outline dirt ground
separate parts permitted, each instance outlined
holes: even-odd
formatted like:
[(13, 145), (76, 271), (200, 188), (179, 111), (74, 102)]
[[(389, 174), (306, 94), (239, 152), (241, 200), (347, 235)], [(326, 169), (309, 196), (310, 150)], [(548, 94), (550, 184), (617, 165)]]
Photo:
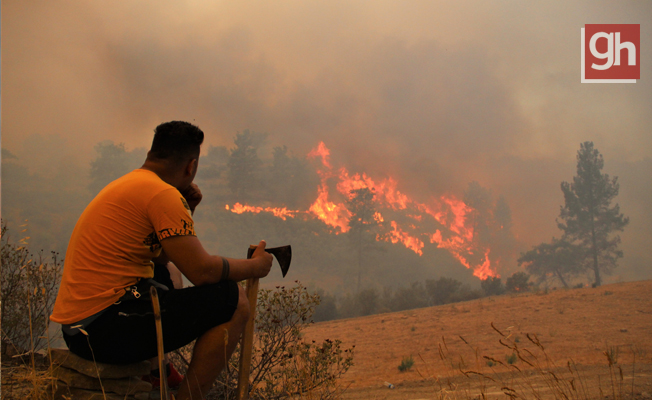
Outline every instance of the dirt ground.
[[(491, 297), (473, 301), (361, 318), (318, 323), (306, 331), (307, 339), (340, 339), (347, 346), (355, 345), (355, 364), (341, 380), (342, 385), (350, 387), (341, 398), (348, 399), (419, 399), (450, 398), (505, 397), (503, 387), (515, 390), (518, 395), (533, 398), (561, 397), (561, 386), (566, 385), (569, 392), (584, 393), (590, 398), (631, 398), (652, 398), (652, 280), (608, 285), (597, 288), (587, 288)], [(403, 359), (412, 356), (415, 365), (407, 372), (399, 372), (398, 367)], [(530, 365), (518, 358), (510, 365), (506, 359), (514, 353), (513, 346)], [(393, 390), (385, 386), (386, 382), (394, 385)], [(612, 357), (611, 367), (606, 353)]]

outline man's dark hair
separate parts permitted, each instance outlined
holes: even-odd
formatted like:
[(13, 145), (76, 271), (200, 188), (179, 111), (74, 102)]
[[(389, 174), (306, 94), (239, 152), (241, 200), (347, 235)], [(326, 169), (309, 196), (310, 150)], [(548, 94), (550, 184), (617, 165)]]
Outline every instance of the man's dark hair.
[(199, 156), (200, 147), (204, 139), (204, 133), (196, 126), (184, 121), (172, 121), (161, 124), (155, 128), (155, 132), (150, 152), (150, 156), (157, 159), (169, 160), (175, 163), (182, 163)]

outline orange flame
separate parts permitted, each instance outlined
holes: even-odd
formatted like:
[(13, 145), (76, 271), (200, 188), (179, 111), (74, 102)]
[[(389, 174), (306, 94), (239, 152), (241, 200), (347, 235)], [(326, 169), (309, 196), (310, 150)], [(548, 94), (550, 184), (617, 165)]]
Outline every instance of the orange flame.
[[(317, 171), (321, 178), (317, 198), (307, 211), (295, 211), (284, 208), (256, 207), (236, 203), (230, 211), (240, 214), (244, 212), (269, 212), (284, 220), (289, 217), (294, 217), (299, 213), (309, 213), (333, 228), (336, 234), (350, 231), (349, 221), (352, 215), (345, 202), (353, 197), (352, 191), (365, 188), (371, 190), (374, 194), (373, 200), (375, 204), (399, 212), (405, 210), (404, 215), (419, 224), (400, 224), (395, 220), (390, 221), (391, 231), (377, 235), (376, 239), (393, 243), (399, 243), (419, 255), (423, 255), (424, 242), (421, 237), (440, 248), (447, 250), (465, 267), (473, 270), (474, 276), (483, 279), (497, 275), (489, 257), (490, 249), (481, 249), (474, 241), (473, 227), (467, 226), (467, 215), (474, 210), (459, 199), (449, 195), (434, 199), (429, 204), (419, 203), (397, 190), (398, 182), (390, 177), (380, 180), (374, 180), (365, 173), (350, 174), (346, 168), (342, 167), (335, 173), (330, 160), (330, 151), (322, 141), (318, 146), (307, 154), (309, 158), (320, 158), (321, 164), (324, 168)], [(428, 224), (429, 216), (446, 232), (436, 229), (434, 233), (424, 232), (422, 226)], [(484, 253), (483, 261), (475, 265), (468, 261), (469, 256)], [(377, 223), (383, 224), (386, 219), (377, 211), (373, 217)], [(329, 182), (333, 183), (335, 179), (336, 196), (331, 197), (329, 191)]]
[[(492, 270), (489, 255), (489, 249), (486, 249), (483, 263), (474, 267), (469, 263), (464, 254), (473, 254), (473, 230), (466, 226), (466, 215), (473, 210), (463, 202), (451, 196), (444, 196), (428, 205), (411, 200), (408, 196), (397, 190), (397, 182), (391, 177), (377, 182), (365, 173), (351, 175), (347, 169), (342, 166), (337, 177), (339, 181), (336, 186), (338, 191), (349, 199), (353, 190), (367, 188), (373, 191), (374, 196), (373, 200), (383, 206), (389, 207), (394, 210), (405, 210), (411, 206), (415, 209), (432, 217), (451, 232), (450, 238), (444, 240), (439, 230), (430, 236), (430, 243), (437, 243), (438, 247), (446, 249), (465, 267), (474, 270), (474, 275), (483, 279), (497, 274)], [(328, 200), (327, 179), (334, 177), (330, 160), (330, 150), (321, 141), (317, 148), (308, 153), (308, 157), (320, 156), (326, 171), (319, 171), (322, 181), (319, 191), (319, 197), (311, 207), (311, 211), (327, 224), (334, 227), (339, 227), (343, 233), (348, 231), (348, 219), (351, 213), (343, 213), (346, 207), (343, 203), (337, 204)], [(424, 242), (399, 227), (397, 221), (390, 221), (392, 229), (387, 235), (379, 235), (377, 239), (403, 244), (407, 248), (419, 255), (423, 254)], [(417, 221), (422, 222), (423, 215), (409, 215)], [(413, 231), (418, 227), (412, 226)]]
[(351, 191), (366, 188), (374, 191), (374, 201), (387, 205), (396, 210), (401, 210), (406, 209), (410, 201), (407, 196), (399, 192), (396, 188), (397, 182), (390, 177), (377, 183), (364, 173), (361, 175), (357, 173), (351, 177), (345, 168), (341, 168), (339, 176), (340, 181), (337, 186), (338, 191), (350, 197)]
[(307, 157), (311, 158), (318, 157), (322, 158), (322, 164), (329, 169), (333, 168), (330, 163), (330, 150), (325, 146), (324, 142), (320, 142), (317, 148), (313, 149), (312, 151), (308, 153)]
[(264, 208), (262, 207), (256, 207), (247, 205), (243, 205), (239, 203), (235, 203), (231, 209), (226, 204), (226, 209), (232, 212), (237, 214), (241, 214), (245, 212), (257, 213), (264, 212), (262, 211), (271, 213), (275, 216), (285, 220), (289, 217), (293, 217), (299, 212), (297, 211), (289, 210), (285, 207), (281, 208), (269, 207)]
[(486, 249), (484, 256), (484, 262), (474, 268), (470, 265), (467, 258), (462, 254), (469, 253), (472, 249), (462, 237), (458, 236), (454, 236), (444, 240), (440, 231), (438, 230), (430, 236), (430, 242), (436, 244), (438, 248), (444, 248), (452, 255), (463, 265), (468, 269), (473, 269), (474, 271), (473, 275), (481, 279), (485, 279), (490, 276), (497, 276), (496, 272), (491, 269), (491, 265), (489, 257), (490, 250)]
[(495, 277), (499, 277), (496, 272), (491, 269), (490, 261), (489, 257), (490, 249), (487, 249), (484, 255), (485, 260), (482, 265), (478, 266), (474, 269), (474, 275), (482, 280), (495, 276)]
[(416, 206), (421, 211), (431, 215), (436, 221), (445, 226), (453, 232), (464, 237), (469, 243), (473, 238), (473, 230), (465, 226), (466, 216), (472, 209), (463, 202), (450, 196), (442, 196), (438, 204), (433, 205), (436, 209), (436, 211), (422, 203)]
[(413, 251), (421, 256), (423, 253), (424, 242), (419, 239), (411, 236), (406, 232), (401, 229), (395, 221), (391, 221), (391, 225), (392, 229), (385, 237), (379, 237), (376, 239), (382, 239), (388, 241), (395, 244), (399, 242), (403, 244), (407, 248)]
[(319, 189), (319, 195), (316, 201), (311, 205), (309, 210), (319, 219), (331, 226), (335, 228), (340, 228), (341, 232), (347, 232), (349, 229), (348, 223), (350, 216), (350, 212), (342, 205), (338, 205), (328, 200), (328, 188), (323, 182)]

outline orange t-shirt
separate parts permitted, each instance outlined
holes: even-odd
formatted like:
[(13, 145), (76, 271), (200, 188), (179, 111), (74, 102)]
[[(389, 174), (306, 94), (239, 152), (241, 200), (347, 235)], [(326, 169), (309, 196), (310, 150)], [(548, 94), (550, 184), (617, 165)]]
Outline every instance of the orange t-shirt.
[(195, 235), (191, 213), (185, 200), (177, 189), (161, 180), (154, 172), (142, 169), (137, 169), (114, 181), (105, 187), (86, 208), (77, 222), (70, 240), (64, 264), (63, 277), (51, 317), (52, 321), (63, 324), (75, 323), (104, 309), (118, 300), (125, 292), (126, 287), (136, 284), (139, 278), (153, 278), (153, 259), (161, 253), (160, 241), (171, 236)]

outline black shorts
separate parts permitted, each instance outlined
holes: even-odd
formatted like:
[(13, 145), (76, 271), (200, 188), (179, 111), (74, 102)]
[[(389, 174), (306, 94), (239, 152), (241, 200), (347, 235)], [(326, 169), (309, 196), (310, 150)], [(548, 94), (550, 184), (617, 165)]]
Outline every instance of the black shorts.
[[(63, 334), (70, 351), (86, 359), (109, 364), (127, 364), (149, 359), (157, 356), (157, 348), (156, 331), (151, 300), (138, 299), (122, 302), (111, 306), (85, 329), (88, 334), (79, 333), (72, 335)], [(184, 346), (214, 327), (230, 321), (238, 305), (239, 291), (237, 283), (230, 280), (214, 284), (167, 291), (158, 290), (161, 309), (164, 347), (166, 353)]]

